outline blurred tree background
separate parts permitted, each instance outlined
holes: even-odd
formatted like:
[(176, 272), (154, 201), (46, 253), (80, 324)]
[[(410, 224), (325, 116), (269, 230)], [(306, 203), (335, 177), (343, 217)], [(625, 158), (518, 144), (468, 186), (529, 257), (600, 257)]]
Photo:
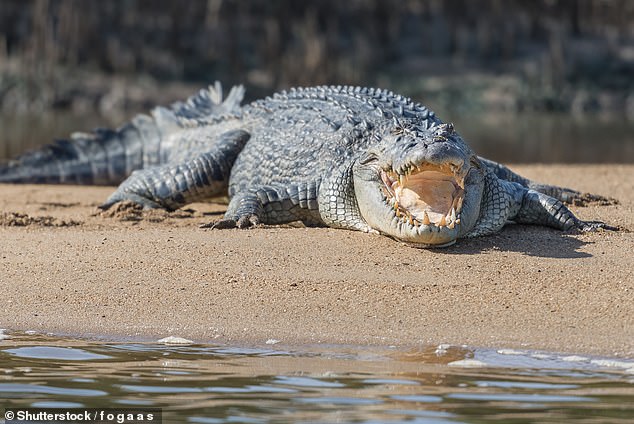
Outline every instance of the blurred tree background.
[(10, 113), (67, 110), (119, 116), (184, 97), (216, 79), (227, 85), (245, 83), (249, 100), (295, 85), (348, 84), (384, 87), (405, 94), (455, 118), (481, 112), (562, 112), (571, 116), (608, 115), (634, 123), (634, 0), (346, 0), (318, 0), (307, 2), (288, 0), (121, 0), (99, 1), (71, 0), (0, 0), (0, 109)]

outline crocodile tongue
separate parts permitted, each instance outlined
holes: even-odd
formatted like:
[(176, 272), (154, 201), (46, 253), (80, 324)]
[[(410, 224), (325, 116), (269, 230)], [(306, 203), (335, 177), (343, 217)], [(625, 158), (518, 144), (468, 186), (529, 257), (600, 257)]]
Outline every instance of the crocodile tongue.
[(443, 217), (449, 213), (452, 208), (454, 187), (452, 183), (448, 181), (436, 181), (432, 184), (421, 184), (415, 189), (408, 187), (396, 187), (394, 190), (396, 200), (401, 207), (407, 209), (417, 221), (422, 222), (425, 220), (425, 212), (430, 221), (435, 224), (440, 223)]

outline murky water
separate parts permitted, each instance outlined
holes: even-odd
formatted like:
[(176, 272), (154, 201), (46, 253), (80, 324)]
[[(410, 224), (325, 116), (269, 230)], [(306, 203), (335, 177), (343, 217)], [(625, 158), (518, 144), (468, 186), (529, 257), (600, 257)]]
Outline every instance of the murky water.
[(69, 408), (117, 408), (154, 407), (163, 409), (163, 422), (218, 423), (291, 423), (312, 422), (409, 423), (474, 423), (493, 422), (516, 423), (628, 423), (634, 421), (634, 360), (617, 360), (514, 350), (475, 350), (462, 346), (445, 346), (404, 350), (395, 348), (329, 347), (284, 349), (274, 342), (261, 348), (232, 348), (208, 345), (166, 345), (158, 343), (81, 341), (35, 334), (9, 333), (0, 343), (0, 409), (10, 407)]
[[(455, 116), (437, 111), (444, 120), (453, 120), (456, 127), (478, 154), (502, 162), (525, 163), (533, 162), (554, 163), (634, 163), (634, 122), (615, 117), (611, 118), (590, 117), (580, 118), (559, 114), (528, 114), (524, 115), (504, 114), (483, 114), (472, 116)], [(28, 149), (51, 142), (55, 138), (66, 138), (73, 131), (89, 131), (96, 127), (116, 127), (127, 120), (124, 116), (107, 118), (96, 115), (77, 115), (69, 113), (49, 113), (38, 115), (0, 115), (0, 160), (14, 156)]]

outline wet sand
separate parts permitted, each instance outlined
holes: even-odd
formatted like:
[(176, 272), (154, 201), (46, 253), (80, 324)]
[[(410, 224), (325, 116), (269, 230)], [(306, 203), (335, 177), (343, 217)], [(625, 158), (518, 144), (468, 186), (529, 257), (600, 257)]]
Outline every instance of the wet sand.
[(446, 343), (634, 357), (634, 231), (634, 196), (634, 165), (563, 166), (525, 165), (513, 168), (531, 178), (617, 198), (620, 205), (571, 207), (581, 218), (603, 220), (625, 231), (567, 234), (541, 227), (511, 225), (492, 237), (460, 241), (455, 246), (440, 250), (417, 250), (381, 236), (325, 228), (269, 227), (247, 230), (202, 230), (197, 225), (220, 218), (224, 205), (196, 204), (176, 213), (119, 211), (108, 216), (96, 215), (96, 206), (108, 196), (112, 188), (66, 186), (0, 185), (0, 285), (3, 297), (0, 313), (0, 328), (32, 330), (90, 337), (157, 339), (172, 335), (203, 342), (260, 345), (273, 338), (286, 345), (311, 344), (413, 345)]

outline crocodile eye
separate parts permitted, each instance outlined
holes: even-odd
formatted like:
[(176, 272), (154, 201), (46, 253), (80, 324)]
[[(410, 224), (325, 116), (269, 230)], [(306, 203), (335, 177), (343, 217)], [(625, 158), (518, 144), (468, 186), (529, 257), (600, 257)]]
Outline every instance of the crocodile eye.
[(359, 160), (360, 165), (365, 165), (378, 161), (378, 157), (375, 153), (369, 152), (370, 153), (365, 153)]

